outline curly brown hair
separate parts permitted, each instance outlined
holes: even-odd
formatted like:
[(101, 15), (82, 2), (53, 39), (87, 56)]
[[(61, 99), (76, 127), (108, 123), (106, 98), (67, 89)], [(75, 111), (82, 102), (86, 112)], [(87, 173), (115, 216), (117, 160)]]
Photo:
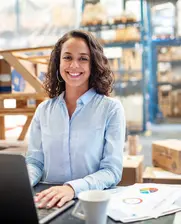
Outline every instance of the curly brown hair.
[(59, 73), (60, 58), (62, 46), (65, 42), (71, 38), (81, 38), (85, 40), (90, 50), (91, 56), (91, 74), (89, 80), (89, 88), (93, 88), (95, 89), (97, 93), (107, 95), (107, 96), (111, 93), (114, 80), (113, 74), (110, 68), (108, 60), (104, 54), (103, 49), (103, 48), (96, 38), (90, 33), (85, 31), (79, 30), (72, 30), (59, 39), (55, 45), (51, 53), (50, 59), (47, 72), (45, 75), (44, 88), (50, 98), (53, 98), (59, 96), (64, 90), (65, 92), (65, 81), (62, 79), (61, 83), (57, 78), (57, 73), (58, 71), (58, 75), (61, 79), (60, 71)]

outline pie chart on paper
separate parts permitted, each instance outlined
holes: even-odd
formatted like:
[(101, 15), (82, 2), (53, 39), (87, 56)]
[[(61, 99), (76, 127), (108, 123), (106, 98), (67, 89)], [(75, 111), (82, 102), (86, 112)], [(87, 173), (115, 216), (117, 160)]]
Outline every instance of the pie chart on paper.
[(157, 192), (159, 190), (156, 188), (141, 188), (140, 191), (140, 193), (144, 194), (148, 194)]
[(123, 202), (127, 204), (133, 204), (131, 205), (139, 204), (143, 202), (143, 200), (139, 198), (127, 198), (123, 199)]

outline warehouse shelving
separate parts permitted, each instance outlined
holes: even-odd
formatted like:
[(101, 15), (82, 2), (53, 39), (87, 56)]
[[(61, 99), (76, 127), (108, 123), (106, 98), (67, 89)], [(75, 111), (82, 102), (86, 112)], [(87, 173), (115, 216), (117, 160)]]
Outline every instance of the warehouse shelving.
[[(140, 0), (141, 14), (141, 18), (140, 22), (135, 23), (115, 25), (110, 24), (103, 26), (99, 25), (95, 26), (97, 28), (92, 27), (91, 29), (87, 28), (90, 32), (92, 29), (96, 29), (96, 33), (102, 30), (110, 29), (114, 29), (120, 26), (135, 26), (139, 27), (141, 35), (141, 40), (133, 42), (120, 42), (108, 43), (104, 44), (104, 47), (113, 47), (130, 48), (134, 48), (138, 43), (142, 48), (142, 85), (143, 101), (144, 99), (143, 106), (143, 130), (146, 130), (146, 124), (148, 120), (152, 122), (156, 121), (158, 115), (160, 115), (158, 100), (158, 87), (164, 85), (171, 85), (172, 89), (180, 88), (181, 84), (177, 83), (164, 82), (157, 82), (157, 66), (159, 62), (169, 62), (173, 64), (181, 62), (181, 60), (174, 60), (176, 59), (168, 60), (158, 60), (158, 47), (164, 47), (181, 46), (181, 38), (175, 38), (156, 39), (152, 37), (151, 12), (151, 5), (165, 3), (169, 1), (161, 0), (157, 1), (153, 0), (145, 0), (147, 1)], [(133, 75), (134, 71), (130, 72), (125, 70), (125, 73)], [(170, 0), (169, 2), (176, 3), (178, 0)], [(124, 0), (124, 8), (126, 5), (126, 0)], [(119, 73), (124, 74), (124, 69)], [(146, 108), (148, 103), (148, 109)], [(147, 98), (149, 99), (147, 102)]]
[(106, 43), (105, 42), (104, 47), (109, 47), (107, 48), (114, 47), (129, 48), (134, 48), (136, 44), (141, 44), (141, 42), (137, 41), (138, 42), (133, 42), (129, 41), (131, 42), (118, 42)]
[(149, 107), (150, 121), (154, 123), (157, 119), (157, 116), (160, 115), (159, 105), (158, 100), (158, 86), (166, 85), (170, 85), (174, 88), (181, 88), (181, 84), (166, 82), (165, 83), (157, 81), (157, 69), (158, 63), (162, 62), (164, 63), (169, 62), (173, 64), (173, 63), (177, 63), (181, 62), (181, 60), (173, 60), (175, 59), (169, 60), (158, 60), (158, 47), (180, 47), (181, 45), (181, 38), (168, 38), (166, 39), (152, 39), (150, 43), (150, 48), (151, 54), (150, 52), (151, 62), (149, 67), (150, 75), (150, 86), (149, 90), (150, 102)]
[(181, 44), (181, 38), (177, 38), (171, 39), (172, 38), (168, 39), (157, 39), (151, 41), (153, 41), (153, 45), (154, 44), (157, 46), (180, 46)]
[[(138, 28), (140, 31), (140, 37), (141, 37), (139, 41), (138, 40), (125, 42), (119, 42), (103, 43), (105, 48), (115, 47), (119, 47), (124, 49), (135, 48), (138, 44), (140, 47), (142, 56), (142, 66), (141, 71), (142, 75), (142, 79), (136, 80), (135, 83), (139, 83), (141, 87), (140, 92), (142, 93), (143, 99), (143, 104), (142, 109), (143, 111), (142, 126), (140, 131), (131, 129), (130, 132), (133, 133), (142, 132), (146, 130), (147, 120), (148, 120), (147, 113), (148, 115), (147, 106), (147, 83), (145, 75), (146, 70), (148, 63), (147, 58), (148, 60), (146, 48), (147, 48), (147, 41), (145, 37), (146, 36), (145, 27), (144, 14), (145, 10), (144, 9), (145, 5), (143, 0), (140, 0), (141, 14), (141, 20), (138, 22), (121, 23), (115, 24), (91, 25), (85, 26), (81, 26), (81, 28), (91, 32), (96, 32), (98, 38), (99, 36), (100, 38), (100, 33), (101, 31), (110, 30), (114, 30), (118, 28), (125, 27), (133, 26)], [(127, 73), (126, 74), (130, 75), (135, 74), (141, 70), (126, 70), (118, 69), (120, 70), (116, 71), (120, 73), (120, 75)], [(126, 81), (120, 78), (119, 81), (124, 83), (131, 84), (135, 81), (133, 80), (128, 80)], [(117, 87), (121, 88), (121, 84), (117, 83)], [(131, 88), (132, 88), (133, 91), (133, 85)]]
[(114, 23), (99, 24), (93, 25), (81, 26), (81, 28), (82, 28), (89, 31), (94, 31), (92, 32), (97, 31), (112, 30), (113, 30), (123, 27), (127, 26), (126, 27), (132, 26), (139, 27), (140, 27), (141, 23), (142, 22), (128, 22), (124, 23), (121, 22), (117, 23), (112, 24)]

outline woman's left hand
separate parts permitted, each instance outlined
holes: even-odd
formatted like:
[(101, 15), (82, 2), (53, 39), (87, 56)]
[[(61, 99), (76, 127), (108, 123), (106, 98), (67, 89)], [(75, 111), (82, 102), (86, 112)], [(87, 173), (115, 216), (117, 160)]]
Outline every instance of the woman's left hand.
[(51, 187), (48, 189), (41, 192), (37, 194), (36, 193), (35, 199), (35, 203), (38, 203), (38, 208), (50, 208), (56, 205), (59, 207), (63, 206), (65, 203), (73, 199), (74, 197), (74, 193), (75, 193), (73, 189), (70, 185), (67, 185), (63, 186), (57, 186)]

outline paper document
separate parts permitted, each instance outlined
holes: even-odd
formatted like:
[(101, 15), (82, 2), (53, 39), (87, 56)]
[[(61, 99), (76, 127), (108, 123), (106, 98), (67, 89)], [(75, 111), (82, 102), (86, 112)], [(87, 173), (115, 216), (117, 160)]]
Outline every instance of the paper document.
[(147, 183), (149, 184), (136, 184), (124, 189), (125, 190), (112, 194), (110, 202), (108, 206), (108, 215), (113, 219), (117, 221), (127, 222), (131, 222), (135, 221), (148, 219), (152, 218), (156, 218), (160, 216), (172, 213), (181, 210), (181, 204), (176, 204), (177, 199), (181, 197), (181, 188), (178, 188), (165, 185), (157, 184), (153, 184)]

